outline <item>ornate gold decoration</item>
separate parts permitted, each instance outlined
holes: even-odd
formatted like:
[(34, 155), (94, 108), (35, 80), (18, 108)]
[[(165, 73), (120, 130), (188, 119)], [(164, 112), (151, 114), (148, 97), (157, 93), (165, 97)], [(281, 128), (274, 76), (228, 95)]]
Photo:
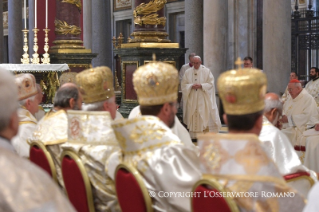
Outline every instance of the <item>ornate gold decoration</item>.
[(38, 41), (37, 34), (39, 30), (40, 29), (35, 28), (34, 30), (33, 28), (34, 36), (34, 47), (33, 45), (34, 54), (32, 55), (33, 57), (31, 60), (32, 64), (39, 64), (40, 61), (38, 52)]
[(115, 74), (115, 91), (121, 91), (121, 86), (119, 85), (119, 81), (117, 76), (117, 72), (116, 70), (114, 76)]
[(18, 89), (18, 96), (19, 100), (23, 100), (35, 95), (38, 93), (36, 86), (36, 82), (35, 78), (33, 74), (26, 73), (24, 74), (19, 74), (15, 76), (15, 84), (17, 85)]
[(114, 96), (113, 76), (112, 72), (109, 68), (105, 66), (100, 66), (102, 67), (98, 67), (85, 70), (80, 73), (77, 74), (76, 78), (76, 82), (79, 87), (81, 92), (83, 96), (83, 100), (85, 104), (103, 101), (108, 99)]
[(45, 64), (50, 64), (50, 58), (48, 53), (49, 49), (49, 46), (48, 41), (49, 43), (48, 32), (51, 30), (49, 29), (45, 29), (42, 31), (45, 31), (45, 42), (44, 49), (45, 53), (43, 54), (43, 58), (41, 58), (42, 63)]
[(219, 95), (223, 103), (226, 114), (233, 115), (241, 115), (253, 113), (260, 111), (264, 109), (264, 96), (266, 92), (267, 88), (267, 79), (266, 75), (257, 69), (251, 68), (247, 69), (245, 68), (241, 68), (241, 64), (240, 59), (235, 62), (240, 67), (236, 70), (232, 70), (222, 73), (218, 79), (217, 85), (219, 91)]
[[(134, 43), (130, 42), (132, 43), (125, 43), (121, 45), (121, 48), (179, 48), (179, 43), (157, 43), (153, 42), (149, 43), (144, 42), (138, 43)], [(133, 40), (132, 38), (131, 40)]]
[(69, 82), (74, 83), (76, 82), (76, 77), (77, 73), (75, 72), (66, 72), (62, 74), (59, 79), (60, 86), (62, 86), (64, 84)]
[(28, 40), (27, 35), (29, 31), (30, 30), (23, 29), (25, 30), (22, 30), (24, 34), (24, 47), (23, 45), (24, 54), (22, 56), (24, 57), (21, 59), (21, 63), (24, 64), (29, 64), (30, 61), (28, 51)]
[(82, 5), (81, 0), (61, 0), (62, 3), (65, 3), (74, 4), (79, 10), (81, 13), (82, 7)]
[(153, 62), (147, 64), (140, 67), (134, 72), (133, 77), (133, 81), (134, 89), (136, 92), (138, 97), (138, 101), (140, 105), (158, 105), (163, 104), (169, 102), (173, 102), (177, 100), (179, 79), (178, 78), (178, 72), (175, 67), (169, 64), (162, 62)]
[[(148, 4), (143, 3), (136, 7), (134, 11), (133, 10), (134, 19), (134, 23), (140, 25), (161, 25), (165, 26), (166, 22), (166, 18), (164, 17), (162, 17), (158, 18), (158, 16), (157, 11), (161, 10), (165, 5), (168, 2), (165, 0), (151, 0)], [(144, 16), (139, 16), (142, 15)]]
[[(44, 76), (43, 80), (41, 80), (40, 84), (44, 92), (46, 93), (47, 97), (47, 102), (53, 102), (53, 99), (58, 87), (60, 86), (60, 84), (58, 78), (58, 73), (56, 72), (50, 72)], [(47, 83), (44, 83), (45, 82)]]
[(81, 28), (75, 25), (69, 25), (67, 22), (56, 19), (55, 22), (55, 33), (57, 34), (61, 34), (66, 35), (68, 34), (77, 35), (81, 34)]
[(120, 49), (122, 44), (124, 43), (124, 37), (122, 33), (120, 33), (118, 38), (114, 38), (116, 37), (114, 35), (112, 39), (113, 47), (115, 49)]

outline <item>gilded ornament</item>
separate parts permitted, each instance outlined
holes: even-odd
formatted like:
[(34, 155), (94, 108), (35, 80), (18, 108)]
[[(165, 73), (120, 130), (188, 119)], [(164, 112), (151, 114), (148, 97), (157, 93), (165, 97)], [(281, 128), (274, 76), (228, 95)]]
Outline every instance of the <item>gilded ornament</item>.
[(56, 19), (55, 22), (55, 33), (58, 34), (68, 35), (67, 34), (77, 35), (81, 34), (81, 28), (75, 25), (70, 25), (64, 21), (63, 21)]
[(58, 78), (58, 73), (56, 72), (48, 72), (48, 74), (44, 75), (43, 81), (41, 81), (41, 86), (44, 92), (46, 93), (47, 97), (47, 102), (53, 102), (53, 99), (57, 90), (57, 89), (60, 85)]
[(166, 18), (164, 17), (160, 17), (159, 19), (157, 12), (163, 8), (167, 2), (166, 0), (151, 0), (148, 4), (143, 3), (136, 7), (134, 11), (133, 12), (134, 19), (134, 23), (140, 25), (165, 25), (166, 23)]
[(82, 7), (82, 5), (81, 0), (61, 0), (62, 3), (65, 3), (74, 4), (79, 10), (81, 13)]

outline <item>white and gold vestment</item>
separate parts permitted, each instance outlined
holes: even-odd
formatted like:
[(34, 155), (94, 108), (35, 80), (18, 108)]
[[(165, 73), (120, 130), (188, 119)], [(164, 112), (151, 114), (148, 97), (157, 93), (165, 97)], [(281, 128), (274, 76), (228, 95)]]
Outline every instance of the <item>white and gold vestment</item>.
[(77, 111), (67, 110), (68, 120), (68, 142), (67, 142), (60, 146), (64, 150), (70, 150), (79, 155), (87, 171), (92, 187), (95, 209), (97, 211), (120, 211), (115, 193), (114, 182), (107, 174), (105, 170), (105, 164), (107, 164), (109, 158), (112, 153), (118, 151), (119, 147), (111, 125), (111, 117), (109, 112), (99, 112)]
[(299, 95), (294, 99), (289, 97), (283, 106), (283, 115), (286, 115), (288, 119), (288, 123), (284, 123), (283, 126), (282, 132), (285, 133), (288, 138), (294, 147), (296, 145), (305, 146), (305, 138), (302, 133), (306, 130), (307, 124), (314, 125), (312, 118), (313, 119), (318, 117), (317, 106), (315, 101), (313, 97), (304, 89), (303, 89)]
[[(221, 126), (218, 110), (216, 102), (215, 93), (214, 78), (210, 70), (205, 67), (201, 65), (197, 70), (193, 67), (187, 70), (186, 71), (182, 80), (181, 87), (183, 95), (183, 122), (186, 124), (192, 138), (196, 138), (196, 134), (208, 131), (213, 132), (218, 132)], [(194, 83), (203, 85), (201, 89), (191, 89)]]
[(36, 165), (25, 159), (20, 157), (14, 152), (13, 148), (8, 141), (0, 137), (0, 168), (2, 173), (0, 176), (0, 205), (1, 211), (56, 211), (73, 212), (75, 211), (71, 204), (59, 188), (45, 172)]
[(190, 211), (190, 198), (184, 197), (179, 197), (161, 198), (159, 192), (179, 192), (183, 193), (190, 192), (194, 184), (201, 178), (201, 174), (199, 170), (199, 163), (196, 151), (192, 148), (186, 147), (174, 133), (158, 118), (154, 116), (142, 116), (132, 119), (128, 119), (115, 121), (112, 125), (122, 151), (113, 154), (110, 159), (107, 167), (109, 176), (114, 177), (116, 167), (120, 163), (125, 163), (137, 169), (143, 178), (147, 189), (156, 193), (152, 201), (154, 211)]
[[(299, 172), (309, 172), (314, 182), (317, 182), (317, 174), (313, 171), (309, 170), (306, 166), (302, 164), (296, 152), (287, 137), (277, 128), (271, 124), (265, 116), (263, 116), (263, 124), (262, 129), (259, 136), (259, 140), (262, 142), (262, 146), (270, 158), (274, 161), (278, 168), (282, 176)], [(290, 185), (301, 193), (306, 197), (311, 187), (309, 184), (305, 185), (303, 181), (290, 182), (289, 185)]]
[(65, 110), (60, 110), (58, 111), (51, 111), (46, 114), (40, 121), (37, 126), (35, 132), (34, 130), (33, 135), (30, 139), (30, 142), (35, 141), (42, 142), (50, 153), (54, 162), (55, 167), (57, 172), (57, 178), (60, 185), (64, 187), (63, 179), (61, 173), (61, 161), (60, 157), (61, 153), (61, 145), (67, 141), (68, 133), (67, 135), (68, 121), (67, 116)]
[(305, 88), (308, 92), (314, 99), (317, 105), (318, 108), (319, 106), (319, 80), (319, 76), (318, 78), (311, 80), (306, 84)]
[(37, 124), (37, 120), (35, 118), (28, 110), (21, 106), (18, 110), (18, 115), (20, 120), (19, 123), (19, 129), (18, 133), (12, 140), (12, 144), (14, 147), (19, 156), (29, 158), (30, 145), (29, 144), (29, 139), (36, 128)]
[[(298, 193), (287, 185), (278, 169), (272, 160), (263, 149), (257, 136), (253, 134), (206, 134), (199, 137), (198, 143), (200, 150), (200, 166), (203, 173), (219, 180), (222, 185), (229, 191), (234, 192), (253, 192), (254, 195), (243, 196), (233, 198), (242, 212), (255, 211), (259, 212), (266, 211), (274, 212), (289, 211), (301, 211), (305, 205), (304, 198)], [(286, 194), (292, 194), (287, 197), (277, 197), (273, 195)]]

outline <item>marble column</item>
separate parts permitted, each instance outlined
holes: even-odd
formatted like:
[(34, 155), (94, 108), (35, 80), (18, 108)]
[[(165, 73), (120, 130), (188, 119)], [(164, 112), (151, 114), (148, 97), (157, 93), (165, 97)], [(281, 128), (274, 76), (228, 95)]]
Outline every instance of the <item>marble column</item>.
[(34, 4), (34, 0), (29, 0), (28, 2), (29, 10), (28, 27), (29, 32), (28, 35), (29, 51), (29, 57), (32, 57), (33, 52), (34, 53), (33, 49), (34, 39), (34, 32), (31, 30), (34, 29), (35, 23)]
[(227, 54), (228, 48), (227, 44), (228, 16), (228, 1), (218, 1), (204, 0), (204, 22), (204, 27), (203, 31), (204, 35), (203, 38), (204, 46), (203, 50), (204, 54), (204, 65), (210, 69), (215, 79), (215, 83), (220, 74), (226, 70), (227, 62)]
[(268, 78), (268, 91), (279, 93), (280, 92), (284, 92), (289, 80), (289, 74), (291, 70), (291, 5), (291, 1), (264, 0), (263, 3), (263, 70), (266, 74)]
[[(185, 63), (189, 62), (188, 55), (190, 53), (195, 53), (200, 56), (203, 60), (205, 56), (203, 53), (203, 9), (206, 10), (203, 7), (203, 0), (185, 0), (185, 48), (189, 48), (185, 56)], [(213, 13), (208, 12), (209, 16), (213, 16)], [(205, 1), (210, 2), (210, 0)]]
[(4, 61), (4, 40), (3, 35), (4, 37), (3, 32), (3, 14), (2, 16), (3, 12), (3, 0), (0, 0), (0, 63), (3, 63)]
[(103, 65), (112, 68), (112, 49), (113, 49), (112, 45), (112, 41), (111, 18), (111, 6), (110, 1), (95, 1), (92, 5), (92, 11), (94, 11), (92, 14), (92, 53), (98, 53), (98, 57), (94, 58), (92, 62), (94, 67)]
[(8, 1), (8, 35), (9, 57), (9, 63), (21, 63), (21, 60), (23, 52), (23, 43), (22, 22), (22, 1), (16, 1), (10, 0), (12, 1)]
[(92, 49), (92, 0), (83, 0), (83, 40), (85, 48), (90, 49)]

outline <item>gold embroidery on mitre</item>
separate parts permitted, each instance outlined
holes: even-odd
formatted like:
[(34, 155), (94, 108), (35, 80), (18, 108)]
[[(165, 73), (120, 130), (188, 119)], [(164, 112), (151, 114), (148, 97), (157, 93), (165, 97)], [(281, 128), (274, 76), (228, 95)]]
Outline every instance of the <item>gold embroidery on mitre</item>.
[(83, 96), (83, 101), (87, 104), (97, 102), (104, 101), (114, 96), (113, 76), (112, 72), (109, 68), (105, 66), (100, 66), (102, 67), (98, 67), (85, 70), (80, 73), (79, 72), (76, 76), (76, 83), (80, 88), (80, 90)]
[(236, 153), (234, 157), (237, 163), (242, 165), (247, 174), (257, 174), (261, 167), (266, 165), (269, 164), (270, 160), (269, 159), (258, 143), (248, 141), (244, 148)]
[(134, 89), (137, 93), (139, 104), (147, 106), (154, 105), (160, 105), (169, 102), (173, 102), (177, 100), (179, 79), (178, 78), (178, 72), (175, 67), (169, 64), (161, 62), (154, 62), (146, 64), (140, 67), (134, 72), (133, 77), (133, 81)]
[[(257, 69), (251, 68), (248, 69), (244, 68), (240, 68), (237, 70), (232, 70), (222, 73), (218, 79), (217, 86), (219, 91), (219, 95), (223, 103), (226, 114), (233, 115), (241, 115), (254, 113), (260, 111), (264, 110), (264, 96), (266, 92), (267, 88), (267, 79), (266, 75)], [(240, 64), (240, 61), (236, 61)]]
[(15, 84), (17, 85), (18, 89), (18, 96), (19, 100), (23, 100), (35, 95), (38, 93), (36, 86), (36, 81), (34, 75), (27, 73), (25, 74), (19, 74), (15, 76)]

